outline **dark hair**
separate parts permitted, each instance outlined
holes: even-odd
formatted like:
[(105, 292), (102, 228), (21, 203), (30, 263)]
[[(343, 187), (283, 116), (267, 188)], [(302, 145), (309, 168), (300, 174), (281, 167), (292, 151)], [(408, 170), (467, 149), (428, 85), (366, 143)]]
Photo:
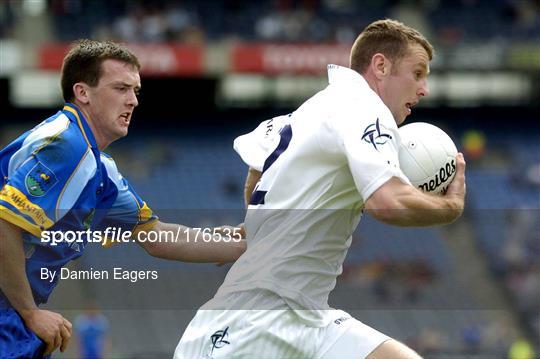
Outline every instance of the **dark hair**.
[(430, 61), (433, 57), (434, 51), (433, 47), (421, 33), (414, 29), (405, 25), (399, 21), (388, 19), (376, 21), (367, 26), (359, 35), (352, 46), (350, 58), (350, 68), (362, 74), (365, 71), (371, 62), (372, 57), (377, 53), (381, 53), (394, 63), (406, 56), (411, 44), (420, 44), (426, 51)]
[(132, 65), (138, 70), (140, 70), (140, 64), (136, 56), (123, 46), (109, 41), (98, 41), (83, 39), (75, 42), (68, 53), (64, 58), (61, 74), (61, 84), (63, 97), (66, 102), (70, 102), (74, 100), (73, 85), (79, 82), (83, 82), (91, 86), (97, 86), (99, 80), (101, 76), (101, 66), (102, 62), (108, 59), (118, 60)]

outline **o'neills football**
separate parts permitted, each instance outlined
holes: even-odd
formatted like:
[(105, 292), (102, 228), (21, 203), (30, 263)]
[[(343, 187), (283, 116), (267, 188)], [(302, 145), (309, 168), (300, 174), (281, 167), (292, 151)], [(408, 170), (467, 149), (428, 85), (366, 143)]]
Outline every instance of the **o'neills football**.
[(441, 129), (433, 125), (426, 123), (412, 123), (399, 128), (401, 140), (399, 151), (399, 161), (401, 169), (415, 187), (417, 187), (424, 191), (439, 194), (443, 194), (453, 179), (456, 171), (456, 161), (457, 149), (451, 138)]

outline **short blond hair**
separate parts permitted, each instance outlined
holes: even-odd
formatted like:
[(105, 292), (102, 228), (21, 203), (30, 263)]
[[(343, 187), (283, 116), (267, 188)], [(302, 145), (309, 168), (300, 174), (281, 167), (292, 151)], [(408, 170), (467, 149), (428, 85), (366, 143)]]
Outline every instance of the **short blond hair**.
[(416, 30), (398, 21), (390, 19), (376, 21), (370, 24), (359, 34), (352, 47), (350, 57), (350, 68), (360, 73), (364, 73), (371, 62), (372, 57), (377, 53), (383, 54), (393, 63), (397, 62), (407, 55), (409, 48), (411, 44), (420, 44), (426, 51), (430, 60), (433, 58), (434, 48), (424, 36)]

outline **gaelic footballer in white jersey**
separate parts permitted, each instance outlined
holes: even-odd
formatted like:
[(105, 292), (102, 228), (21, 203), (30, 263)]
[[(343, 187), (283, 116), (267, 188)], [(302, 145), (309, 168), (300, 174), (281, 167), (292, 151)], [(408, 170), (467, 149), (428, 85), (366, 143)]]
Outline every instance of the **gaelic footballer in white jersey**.
[[(294, 309), (328, 309), (328, 295), (335, 285), (337, 276), (342, 273), (342, 265), (351, 242), (351, 235), (358, 224), (365, 199), (393, 176), (410, 183), (399, 168), (398, 153), (399, 134), (396, 123), (387, 107), (369, 87), (361, 75), (347, 68), (329, 65), (329, 86), (311, 98), (292, 114), (275, 118), (264, 122), (252, 132), (236, 139), (233, 146), (248, 166), (264, 172), (252, 196), (245, 222), (249, 240), (248, 249), (230, 270), (216, 297), (227, 293), (257, 289), (266, 289), (277, 294)], [(319, 313), (302, 313), (316, 314), (309, 322), (315, 326), (325, 326), (329, 322)]]
[[(399, 168), (398, 157), (399, 132), (395, 121), (389, 110), (360, 74), (350, 69), (330, 64), (328, 68), (329, 85), (311, 98), (289, 115), (277, 117), (262, 123), (252, 132), (237, 138), (233, 146), (247, 165), (263, 173), (252, 195), (245, 221), (248, 244), (247, 250), (233, 265), (214, 298), (200, 309), (208, 309), (264, 309), (287, 308), (292, 310), (304, 327), (323, 328), (334, 322), (337, 314), (328, 306), (328, 297), (335, 284), (352, 239), (351, 235), (359, 223), (365, 200), (393, 176), (406, 183), (411, 184)], [(177, 349), (177, 355), (182, 351), (183, 341), (194, 332), (188, 327)], [(254, 303), (252, 307), (246, 308), (246, 303)], [(260, 299), (266, 295), (270, 301)]]

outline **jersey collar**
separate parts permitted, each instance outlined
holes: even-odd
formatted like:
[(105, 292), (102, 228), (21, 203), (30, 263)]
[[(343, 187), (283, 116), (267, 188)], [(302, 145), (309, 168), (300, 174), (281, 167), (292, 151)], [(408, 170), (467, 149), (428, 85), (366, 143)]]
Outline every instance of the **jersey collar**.
[(93, 134), (85, 118), (78, 108), (78, 107), (71, 103), (66, 103), (62, 110), (72, 122), (76, 123), (80, 129), (86, 141), (89, 146), (97, 149), (98, 147), (97, 143)]
[(327, 65), (329, 84), (346, 83), (355, 84), (359, 84), (363, 86), (368, 86), (366, 80), (357, 72), (349, 68), (333, 64)]

